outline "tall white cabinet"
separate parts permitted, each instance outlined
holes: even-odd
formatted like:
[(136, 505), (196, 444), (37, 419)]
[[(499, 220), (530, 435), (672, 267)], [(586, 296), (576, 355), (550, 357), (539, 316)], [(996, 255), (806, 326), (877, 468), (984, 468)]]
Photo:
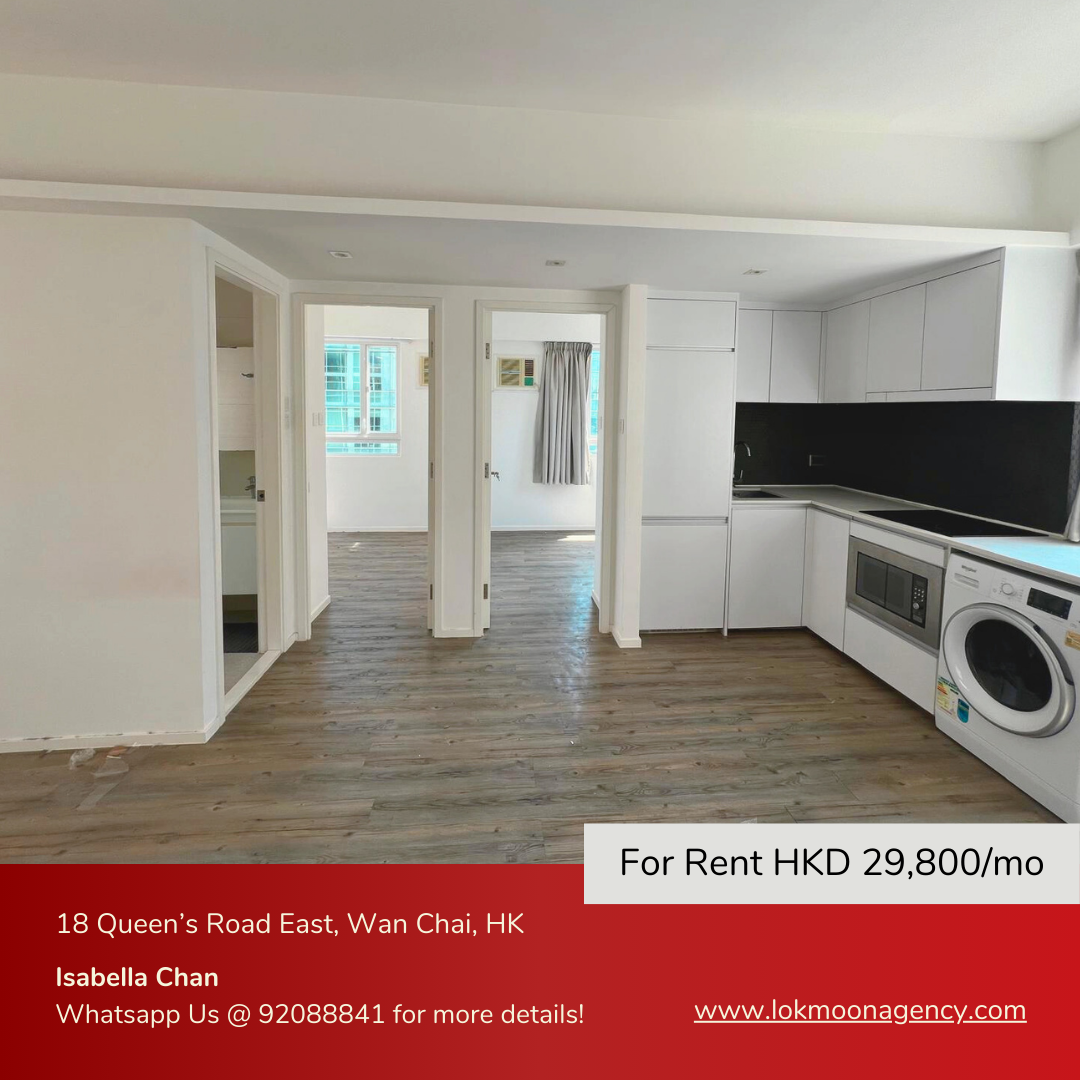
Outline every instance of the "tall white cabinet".
[(710, 629), (723, 627), (730, 509), (735, 382), (735, 301), (657, 298), (648, 300), (643, 480), (640, 624), (641, 630)]

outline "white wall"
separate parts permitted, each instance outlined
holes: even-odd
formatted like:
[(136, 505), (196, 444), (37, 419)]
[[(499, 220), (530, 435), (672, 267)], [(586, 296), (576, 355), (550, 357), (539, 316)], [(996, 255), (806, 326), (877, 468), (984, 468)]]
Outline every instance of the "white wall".
[(1071, 230), (1073, 244), (1080, 244), (1080, 126), (1044, 144), (1041, 149), (1042, 154), (1039, 195), (1043, 219), (1055, 222), (1055, 227)]
[[(491, 486), (492, 529), (593, 529), (596, 521), (596, 471), (594, 458), (593, 481), (587, 485), (546, 485), (533, 483), (533, 469), (536, 415), (539, 395), (535, 388), (499, 388), (497, 375), (493, 378), (492, 413), (492, 468), (501, 475)], [(600, 315), (499, 311), (492, 314), (493, 358), (496, 374), (499, 355), (530, 356), (537, 360), (536, 372), (541, 374), (544, 341), (589, 341), (601, 346), (603, 319)]]
[(566, 112), (431, 104), (334, 96), (154, 85), (3, 74), (0, 78), (0, 99), (19, 105), (0, 110), (0, 173), (2, 177), (244, 190), (611, 208), (933, 225), (1053, 228), (1061, 223), (1042, 214), (1038, 200), (1039, 149), (1035, 144), (939, 137), (808, 130), (759, 124), (740, 126)]
[(5, 212), (0, 215), (0, 467), (0, 589), (5, 615), (0, 621), (0, 740), (153, 732), (200, 732), (204, 726), (203, 673), (203, 482), (212, 473), (209, 444), (199, 447), (209, 403), (208, 280), (195, 226), (186, 221)]
[(325, 339), (337, 336), (392, 339), (403, 343), (399, 356), (399, 420), (401, 439), (397, 456), (324, 455), (326, 472), (327, 526), (331, 531), (422, 531), (427, 529), (428, 388), (419, 386), (419, 357), (428, 353), (428, 310), (415, 308), (342, 306), (328, 305), (323, 308)]

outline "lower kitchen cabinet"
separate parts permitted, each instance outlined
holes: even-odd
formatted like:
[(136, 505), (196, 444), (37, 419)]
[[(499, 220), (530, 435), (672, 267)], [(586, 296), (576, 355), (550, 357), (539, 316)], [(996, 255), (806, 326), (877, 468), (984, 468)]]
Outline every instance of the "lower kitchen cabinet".
[(751, 504), (733, 505), (731, 519), (730, 586), (728, 624), (731, 628), (787, 627), (801, 626), (803, 621), (804, 544), (806, 526), (806, 507), (778, 503), (765, 505)]
[(666, 523), (645, 520), (642, 526), (640, 614), (640, 630), (661, 630), (717, 629), (723, 626), (727, 556), (728, 525), (726, 519), (703, 519), (699, 522), (672, 523), (670, 518)]
[(812, 508), (807, 510), (806, 522), (803, 596), (803, 624), (838, 649), (843, 650), (846, 607), (848, 548), (850, 527), (849, 519)]

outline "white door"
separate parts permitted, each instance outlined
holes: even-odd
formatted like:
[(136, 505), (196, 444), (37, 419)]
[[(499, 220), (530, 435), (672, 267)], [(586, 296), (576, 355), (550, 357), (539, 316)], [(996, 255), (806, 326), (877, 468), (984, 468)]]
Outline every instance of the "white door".
[(978, 604), (957, 610), (945, 628), (942, 644), (943, 657), (962, 698), (983, 718), (1005, 730), (1022, 736), (1041, 737), (1054, 735), (1071, 721), (1075, 706), (1075, 691), (1054, 645), (1036, 625), (1019, 613), (993, 604)]
[(492, 320), (491, 311), (479, 306), (478, 339), (482, 357), (480, 383), (478, 390), (480, 398), (480, 455), (478, 484), (480, 493), (481, 517), (480, 555), (477, 568), (480, 579), (480, 624), (483, 629), (490, 629), (491, 619), (491, 475), (493, 362), (492, 353)]
[(818, 402), (821, 359), (821, 335), (822, 317), (820, 312), (776, 310), (773, 315), (771, 368), (769, 401), (777, 402), (814, 403)]

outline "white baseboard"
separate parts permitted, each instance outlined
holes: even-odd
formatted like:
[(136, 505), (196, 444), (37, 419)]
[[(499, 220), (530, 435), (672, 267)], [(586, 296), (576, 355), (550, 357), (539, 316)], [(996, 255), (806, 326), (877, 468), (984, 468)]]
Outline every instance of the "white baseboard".
[(600, 601), (598, 592), (595, 588), (591, 594), (592, 601), (599, 611), (600, 605)]
[(195, 731), (135, 733), (112, 733), (78, 736), (46, 736), (30, 738), (0, 740), (0, 753), (36, 752), (107, 748), (117, 746), (187, 745), (204, 743), (207, 739), (202, 729)]
[(328, 594), (320, 603), (315, 606), (311, 613), (310, 620), (313, 623), (326, 609), (330, 604), (331, 598)]
[(616, 643), (620, 648), (627, 649), (634, 649), (642, 647), (642, 642), (640, 636), (624, 637), (617, 628), (612, 627), (611, 634)]
[(451, 627), (445, 628), (439, 628), (432, 630), (432, 636), (436, 638), (470, 638), (481, 636), (476, 634), (472, 626), (455, 628)]

